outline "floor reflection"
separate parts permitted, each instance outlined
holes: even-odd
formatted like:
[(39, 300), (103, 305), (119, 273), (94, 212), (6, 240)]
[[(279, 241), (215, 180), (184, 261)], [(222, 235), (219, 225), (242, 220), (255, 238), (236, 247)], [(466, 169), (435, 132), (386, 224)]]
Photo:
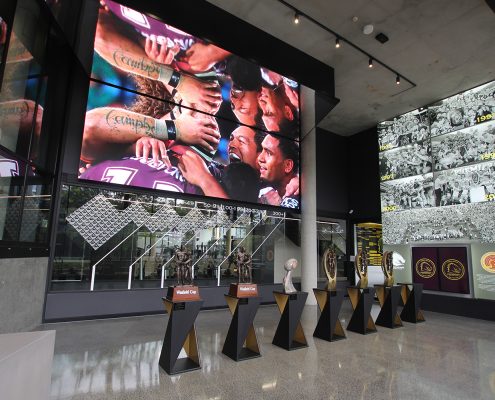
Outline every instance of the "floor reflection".
[[(228, 310), (221, 310), (201, 312), (196, 323), (201, 361), (201, 370), (168, 377), (159, 367), (158, 363), (167, 317), (163, 315), (109, 320), (45, 325), (44, 329), (57, 329), (52, 378), (52, 399), (225, 399), (274, 399), (329, 398), (396, 399), (400, 398), (437, 399), (495, 399), (495, 339), (491, 322), (426, 312), (426, 322), (422, 324), (404, 324), (404, 328), (392, 329), (377, 327), (379, 332), (365, 336), (346, 331), (347, 340), (330, 343), (311, 337), (318, 317), (315, 306), (307, 306), (301, 319), (309, 347), (288, 352), (271, 344), (280, 315), (276, 306), (262, 306), (254, 322), (263, 357), (236, 363), (221, 353), (231, 316)], [(352, 310), (346, 303), (340, 317), (345, 328)], [(379, 311), (373, 308), (373, 316)]]

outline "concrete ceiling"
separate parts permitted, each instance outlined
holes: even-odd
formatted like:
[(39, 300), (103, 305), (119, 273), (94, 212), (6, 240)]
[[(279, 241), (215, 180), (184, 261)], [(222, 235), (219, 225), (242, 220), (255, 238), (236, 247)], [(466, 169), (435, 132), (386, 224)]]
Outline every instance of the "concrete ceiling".
[[(287, 0), (295, 7), (352, 42), (414, 82), (417, 86), (413, 87), (403, 80), (400, 85), (396, 85), (394, 74), (380, 66), (368, 68), (368, 57), (343, 44), (340, 49), (335, 49), (335, 38), (303, 17), (298, 25), (293, 24), (294, 12), (275, 0), (208, 0), (208, 1), (331, 66), (335, 69), (336, 96), (341, 101), (318, 126), (346, 137), (374, 126), (379, 122), (488, 81), (495, 79), (495, 14), (483, 0), (347, 0)], [(391, 39), (383, 45), (373, 38), (379, 31), (384, 33)], [(374, 32), (368, 37), (361, 32), (365, 24), (374, 24)], [(358, 22), (353, 22), (353, 17), (358, 17)]]

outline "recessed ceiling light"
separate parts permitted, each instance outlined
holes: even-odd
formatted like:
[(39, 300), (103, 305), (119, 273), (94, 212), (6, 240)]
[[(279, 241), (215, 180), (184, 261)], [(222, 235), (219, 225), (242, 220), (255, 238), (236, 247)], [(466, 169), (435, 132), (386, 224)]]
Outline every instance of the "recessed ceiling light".
[(363, 32), (365, 35), (369, 35), (373, 32), (374, 28), (375, 27), (371, 24), (368, 24), (363, 27)]

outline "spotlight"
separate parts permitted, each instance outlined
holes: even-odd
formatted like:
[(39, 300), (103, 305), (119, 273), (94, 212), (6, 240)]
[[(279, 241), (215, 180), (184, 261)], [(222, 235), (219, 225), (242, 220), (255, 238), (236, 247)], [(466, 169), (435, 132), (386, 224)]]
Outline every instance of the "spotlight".
[(398, 74), (396, 77), (396, 84), (399, 85), (400, 83), (400, 77)]
[(340, 48), (340, 41), (339, 37), (336, 37), (335, 43), (335, 47), (338, 48)]
[(373, 59), (371, 58), (369, 58), (369, 68), (372, 68), (373, 66)]
[(294, 16), (294, 24), (299, 24), (300, 19), (299, 18), (299, 14), (296, 12)]

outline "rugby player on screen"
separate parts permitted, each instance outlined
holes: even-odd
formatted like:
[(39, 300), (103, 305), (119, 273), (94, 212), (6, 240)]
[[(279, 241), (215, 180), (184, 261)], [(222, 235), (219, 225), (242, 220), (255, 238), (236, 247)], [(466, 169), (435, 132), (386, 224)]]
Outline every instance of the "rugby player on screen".
[(268, 133), (261, 144), (262, 150), (257, 159), (259, 164), (261, 180), (266, 186), (259, 192), (260, 202), (272, 205), (278, 205), (290, 208), (299, 208), (299, 186), (292, 194), (287, 189), (297, 181), (298, 183), (299, 153), (298, 143), (292, 140), (284, 140)]
[[(229, 159), (229, 165), (221, 174), (218, 180), (198, 155), (191, 151), (187, 151), (181, 158), (178, 166), (184, 177), (190, 182), (201, 188), (205, 195), (230, 199), (242, 200), (292, 208), (299, 208), (299, 178), (297, 174), (298, 164), (298, 144), (294, 142), (279, 146), (279, 139), (247, 127), (241, 126), (232, 132), (228, 145)], [(282, 157), (282, 163), (291, 164), (290, 171), (284, 175), (284, 179), (278, 179), (284, 172), (280, 170), (284, 166), (271, 161), (275, 159), (280, 161)], [(225, 188), (231, 185), (237, 186), (236, 190), (229, 190), (235, 193), (237, 197), (232, 197), (226, 193)], [(272, 185), (260, 191), (264, 182)], [(235, 174), (242, 175), (242, 185), (241, 178), (234, 179)], [(281, 192), (276, 191), (272, 186), (277, 187)], [(284, 150), (289, 156), (282, 155)], [(272, 152), (276, 153), (274, 158)]]

